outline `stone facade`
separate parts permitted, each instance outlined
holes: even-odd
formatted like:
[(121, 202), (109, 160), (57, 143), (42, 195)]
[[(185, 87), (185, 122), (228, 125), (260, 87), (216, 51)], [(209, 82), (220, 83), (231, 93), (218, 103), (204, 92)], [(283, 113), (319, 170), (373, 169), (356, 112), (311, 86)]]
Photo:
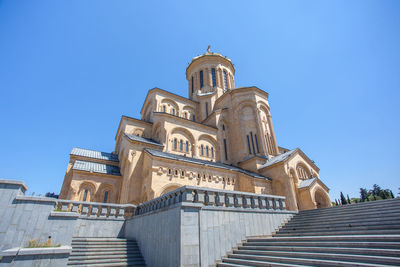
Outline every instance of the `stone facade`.
[(73, 200), (139, 204), (186, 185), (198, 186), (209, 188), (286, 196), (286, 207), (290, 210), (312, 209), (331, 205), (327, 188), (319, 178), (319, 168), (299, 149), (289, 150), (278, 146), (273, 125), (268, 99), (268, 93), (256, 87), (243, 87), (235, 88), (235, 69), (231, 60), (217, 53), (208, 52), (200, 56), (195, 57), (186, 69), (186, 78), (188, 82), (189, 99), (155, 87), (149, 91), (141, 110), (141, 119), (122, 116), (115, 139), (115, 149), (113, 153), (107, 153), (77, 148), (73, 149), (59, 198)]

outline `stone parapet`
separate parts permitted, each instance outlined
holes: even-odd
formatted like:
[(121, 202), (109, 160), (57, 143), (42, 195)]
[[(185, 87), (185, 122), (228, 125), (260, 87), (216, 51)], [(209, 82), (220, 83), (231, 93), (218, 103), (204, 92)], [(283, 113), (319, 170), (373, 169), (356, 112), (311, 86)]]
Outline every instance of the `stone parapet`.
[(182, 203), (182, 205), (186, 205), (190, 203), (201, 205), (199, 207), (229, 208), (237, 210), (242, 209), (256, 211), (285, 211), (285, 197), (272, 195), (248, 193), (249, 192), (231, 191), (199, 187), (187, 186), (182, 187), (139, 205), (136, 209), (135, 215), (139, 215), (163, 209), (178, 203)]

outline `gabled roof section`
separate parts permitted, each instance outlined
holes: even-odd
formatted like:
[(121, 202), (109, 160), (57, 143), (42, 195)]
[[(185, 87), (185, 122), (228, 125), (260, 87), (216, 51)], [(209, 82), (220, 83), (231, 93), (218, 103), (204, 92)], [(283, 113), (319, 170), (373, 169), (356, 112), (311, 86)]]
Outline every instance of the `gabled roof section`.
[(269, 160), (263, 165), (260, 168), (260, 169), (268, 167), (278, 163), (284, 161), (297, 151), (299, 149), (294, 149), (274, 157)]
[(316, 177), (305, 180), (301, 181), (301, 182), (298, 187), (298, 189), (303, 189), (308, 188), (312, 186), (316, 183), (317, 183), (328, 191), (329, 191), (329, 188), (318, 178)]
[(93, 150), (86, 149), (80, 148), (74, 147), (76, 148), (73, 148), (70, 154), (71, 155), (89, 158), (97, 159), (102, 160), (106, 160), (110, 161), (119, 162), (118, 155), (111, 153), (104, 152)]
[(86, 161), (76, 160), (74, 164), (72, 169), (74, 170), (91, 172), (110, 175), (121, 176), (120, 172), (120, 168), (116, 166), (99, 163), (97, 163)]
[(122, 115), (120, 122), (118, 126), (117, 132), (115, 138), (116, 141), (118, 137), (121, 129), (121, 125), (124, 119), (125, 120), (126, 120), (140, 124), (144, 125), (143, 126), (143, 127), (150, 126), (154, 125), (150, 122), (149, 122), (135, 118), (124, 115)]
[(291, 150), (289, 151), (274, 157), (269, 160), (263, 165), (259, 168), (259, 170), (279, 163), (285, 161), (291, 157), (298, 153), (299, 154), (313, 167), (318, 171), (319, 171), (319, 169), (312, 160), (310, 160), (307, 156), (301, 149), (297, 148), (293, 150)]
[(154, 145), (158, 146), (163, 147), (163, 145), (151, 139), (149, 139), (142, 137), (130, 134), (125, 134), (125, 136), (127, 136), (130, 140), (147, 144)]
[(304, 188), (310, 187), (316, 180), (316, 178), (310, 178), (312, 179), (302, 180), (298, 187), (299, 189)]
[(143, 109), (148, 98), (150, 94), (156, 91), (157, 91), (168, 94), (169, 95), (173, 97), (175, 97), (183, 101), (192, 103), (193, 104), (197, 104), (199, 103), (195, 101), (177, 94), (168, 91), (156, 87), (149, 90), (143, 103), (144, 103), (141, 109), (140, 113), (142, 114)]
[(239, 172), (250, 176), (256, 178), (267, 180), (271, 180), (272, 179), (252, 172), (250, 172), (245, 170), (237, 167), (221, 163), (219, 163), (188, 157), (186, 157), (166, 152), (163, 152), (150, 149), (145, 149), (150, 155), (163, 158), (180, 161), (190, 163), (206, 166), (211, 167), (224, 169)]

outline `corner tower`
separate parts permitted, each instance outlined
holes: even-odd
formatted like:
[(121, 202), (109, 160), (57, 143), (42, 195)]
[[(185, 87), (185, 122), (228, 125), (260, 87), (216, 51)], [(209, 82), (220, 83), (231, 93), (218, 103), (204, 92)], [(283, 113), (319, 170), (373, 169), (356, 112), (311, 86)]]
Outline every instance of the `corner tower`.
[(200, 121), (205, 119), (213, 112), (215, 101), (227, 91), (235, 87), (234, 77), (235, 73), (235, 69), (230, 59), (221, 55), (222, 54), (210, 52), (209, 47), (206, 53), (192, 59), (186, 70), (186, 78), (188, 81), (189, 97), (190, 99), (200, 103), (199, 116)]

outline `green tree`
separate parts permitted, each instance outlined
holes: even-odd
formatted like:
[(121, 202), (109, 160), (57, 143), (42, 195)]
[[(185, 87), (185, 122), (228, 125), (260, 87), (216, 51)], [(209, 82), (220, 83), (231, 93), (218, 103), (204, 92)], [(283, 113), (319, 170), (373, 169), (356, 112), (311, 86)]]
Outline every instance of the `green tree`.
[(341, 203), (342, 205), (346, 205), (347, 203), (346, 199), (343, 193), (341, 191), (340, 193), (340, 197)]
[(390, 192), (391, 198), (395, 198), (393, 193), (390, 189)]
[(350, 204), (351, 204), (351, 201), (348, 194), (347, 195), (347, 203)]
[(335, 203), (337, 207), (339, 205), (337, 199), (335, 199)]
[(380, 196), (380, 194), (382, 190), (380, 186), (376, 184), (373, 185), (372, 194), (374, 196)]
[(364, 188), (360, 188), (360, 202), (365, 202), (368, 197), (368, 193), (366, 189)]

